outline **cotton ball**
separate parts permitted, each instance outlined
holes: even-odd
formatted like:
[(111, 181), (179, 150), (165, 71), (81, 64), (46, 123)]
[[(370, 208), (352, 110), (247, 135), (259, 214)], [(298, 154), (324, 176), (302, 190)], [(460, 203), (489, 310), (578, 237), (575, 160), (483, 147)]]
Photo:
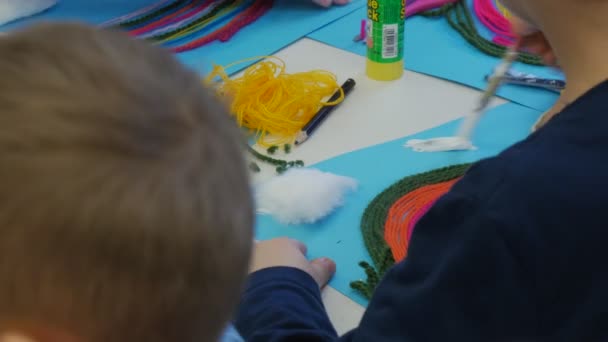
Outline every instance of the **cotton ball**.
[(12, 21), (37, 14), (48, 9), (56, 4), (57, 0), (2, 0), (0, 3), (0, 25), (3, 25)]
[(348, 177), (340, 176), (314, 169), (293, 168), (281, 175), (271, 179), (259, 185), (255, 192), (255, 196), (258, 213), (269, 214), (283, 224), (313, 223), (325, 217), (344, 203), (344, 196), (357, 188), (356, 180)]

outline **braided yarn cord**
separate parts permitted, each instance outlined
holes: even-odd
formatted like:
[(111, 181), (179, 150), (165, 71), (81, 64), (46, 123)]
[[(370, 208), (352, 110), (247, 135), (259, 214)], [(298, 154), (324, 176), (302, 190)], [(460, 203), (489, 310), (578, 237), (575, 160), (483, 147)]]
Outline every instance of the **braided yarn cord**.
[[(471, 164), (467, 163), (442, 168), (406, 177), (395, 183), (375, 197), (370, 203), (364, 212), (361, 223), (361, 229), (365, 245), (373, 262), (373, 266), (366, 262), (362, 262), (359, 264), (365, 271), (368, 280), (359, 280), (351, 283), (351, 287), (368, 299), (372, 296), (373, 292), (386, 271), (395, 264), (394, 252), (387, 241), (385, 227), (390, 218), (389, 214), (395, 203), (405, 196), (421, 188), (447, 182), (453, 181), (463, 176)], [(450, 188), (446, 188), (444, 192), (434, 192), (435, 200), (443, 195)], [(429, 198), (424, 195), (419, 198), (428, 203)], [(427, 210), (429, 206), (420, 206)], [(416, 215), (410, 211), (409, 215)]]
[(169, 3), (140, 17), (133, 19), (127, 20), (118, 24), (118, 26), (123, 28), (127, 28), (139, 25), (146, 22), (163, 16), (170, 12), (179, 8), (186, 5), (188, 1), (182, 0), (176, 0), (176, 1)]
[(273, 6), (275, 0), (174, 0), (161, 2), (157, 5), (139, 10), (135, 12), (109, 21), (101, 26), (118, 28), (128, 32), (131, 36), (163, 46), (175, 53), (179, 53), (192, 50), (216, 41), (225, 42), (231, 39), (237, 32), (265, 15)]

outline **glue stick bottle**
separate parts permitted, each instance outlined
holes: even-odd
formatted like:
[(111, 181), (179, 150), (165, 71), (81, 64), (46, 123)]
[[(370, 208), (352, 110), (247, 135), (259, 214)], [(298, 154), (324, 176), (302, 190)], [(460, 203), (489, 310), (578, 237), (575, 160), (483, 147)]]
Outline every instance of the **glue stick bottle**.
[(404, 67), (403, 53), (404, 45), (405, 0), (367, 0), (367, 54), (366, 73), (369, 78), (381, 81), (389, 81), (398, 79), (402, 76)]

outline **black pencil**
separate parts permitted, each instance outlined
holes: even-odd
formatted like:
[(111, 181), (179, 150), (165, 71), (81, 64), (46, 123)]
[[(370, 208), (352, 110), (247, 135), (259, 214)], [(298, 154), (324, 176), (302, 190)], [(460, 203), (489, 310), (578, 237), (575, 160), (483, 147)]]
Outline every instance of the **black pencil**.
[[(338, 105), (326, 106), (322, 107), (313, 117), (302, 129), (296, 136), (295, 144), (300, 145), (309, 138), (320, 125)], [(341, 87), (345, 97), (349, 94), (354, 87), (356, 83), (354, 80), (349, 78), (345, 82)], [(339, 98), (341, 94), (340, 89), (327, 101), (330, 102), (335, 101)]]

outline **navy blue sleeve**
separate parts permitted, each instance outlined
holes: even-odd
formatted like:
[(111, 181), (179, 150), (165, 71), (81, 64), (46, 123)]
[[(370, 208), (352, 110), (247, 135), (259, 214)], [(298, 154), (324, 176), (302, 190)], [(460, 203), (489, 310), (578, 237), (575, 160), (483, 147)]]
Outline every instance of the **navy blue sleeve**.
[(420, 220), (413, 234), (407, 258), (389, 271), (377, 289), (358, 328), (348, 334), (348, 339), (352, 341), (501, 341), (528, 341), (533, 338), (537, 328), (537, 310), (532, 279), (518, 251), (518, 228), (502, 218), (509, 215), (508, 202), (522, 200), (509, 197), (509, 184), (501, 180), (500, 169), (476, 166)]
[(235, 323), (236, 328), (246, 341), (274, 342), (285, 341), (334, 341), (338, 336), (330, 321), (323, 304), (319, 287), (311, 276), (298, 269), (287, 267), (274, 267), (258, 271), (250, 275), (248, 283), (240, 304)]

